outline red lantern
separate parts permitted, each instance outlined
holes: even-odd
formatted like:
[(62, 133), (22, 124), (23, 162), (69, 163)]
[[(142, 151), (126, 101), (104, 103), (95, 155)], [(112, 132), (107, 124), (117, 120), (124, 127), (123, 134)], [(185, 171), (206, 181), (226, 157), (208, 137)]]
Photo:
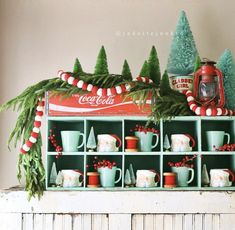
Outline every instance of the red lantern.
[(201, 68), (194, 74), (194, 86), (193, 93), (194, 97), (197, 101), (199, 103), (204, 106), (218, 107), (222, 108), (224, 105), (224, 100), (225, 102), (224, 95), (223, 80), (223, 76), (220, 70), (214, 66), (216, 62), (208, 60), (209, 59), (203, 59)]

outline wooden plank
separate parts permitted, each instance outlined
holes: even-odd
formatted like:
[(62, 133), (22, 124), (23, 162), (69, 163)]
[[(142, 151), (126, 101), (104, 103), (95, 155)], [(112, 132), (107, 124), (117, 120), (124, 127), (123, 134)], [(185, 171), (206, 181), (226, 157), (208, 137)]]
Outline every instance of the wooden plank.
[[(92, 191), (71, 191), (67, 192), (61, 191), (46, 191), (41, 200), (33, 199), (29, 202), (28, 201), (25, 192), (16, 192), (0, 193), (0, 213), (33, 213), (46, 213), (73, 213), (102, 214), (106, 213), (121, 214), (119, 213), (128, 214), (130, 213), (137, 214), (141, 213), (146, 214), (160, 214), (164, 213), (169, 214), (176, 214), (174, 213), (184, 214), (211, 213), (216, 214), (225, 213), (223, 214), (235, 213), (235, 192), (228, 193), (224, 191), (184, 191), (147, 191), (135, 191), (133, 190), (124, 192), (115, 190), (111, 191), (107, 189), (107, 191), (100, 190)], [(96, 204), (92, 206), (87, 205), (87, 200)], [(61, 202), (61, 206), (57, 204)], [(121, 199), (124, 202), (120, 202)]]
[(213, 230), (213, 227), (212, 214), (205, 214), (204, 219), (204, 230)]
[(0, 213), (0, 221), (1, 225), (0, 229), (3, 230), (22, 230), (22, 214), (14, 213)]
[(173, 215), (172, 215), (166, 214), (168, 215), (164, 215), (164, 230), (173, 230)]
[(131, 214), (110, 214), (109, 216), (109, 220), (108, 224), (109, 226), (109, 230), (118, 230), (123, 229), (128, 230), (132, 230), (131, 225), (132, 225), (132, 221)]
[(33, 226), (34, 224), (34, 229), (32, 230), (43, 230), (45, 229), (44, 218), (44, 214), (34, 214), (34, 222)]
[(158, 215), (154, 215), (154, 222), (155, 228), (153, 229), (159, 230), (164, 229), (164, 215), (160, 214), (156, 214)]
[(98, 214), (96, 215), (92, 215), (92, 230), (108, 230), (109, 227), (108, 222), (108, 215), (104, 215)]
[(48, 230), (54, 230), (53, 226), (54, 222), (54, 215), (52, 214), (45, 214), (44, 217), (44, 228), (43, 230), (45, 230), (45, 229)]
[(72, 216), (69, 214), (64, 214), (63, 217), (63, 230), (72, 230)]
[(59, 230), (63, 230), (63, 215), (61, 214), (55, 214), (54, 217), (54, 222), (53, 226), (54, 224), (54, 229)]
[(183, 226), (184, 216), (185, 215), (177, 214), (173, 216), (173, 229), (176, 230), (183, 230)]
[(155, 219), (153, 214), (146, 214), (148, 215), (144, 215), (144, 230), (153, 229), (155, 229)]
[(220, 217), (220, 229), (223, 230), (230, 230), (234, 229), (235, 223), (235, 214), (221, 214)]
[(203, 228), (203, 215), (201, 214), (195, 214), (193, 218), (194, 219), (193, 222), (193, 230), (202, 230)]
[(33, 222), (34, 224), (34, 214), (23, 214), (23, 226), (22, 230), (32, 230), (34, 227)]
[(218, 214), (213, 214), (212, 217), (213, 224), (213, 228), (211, 229), (216, 230), (220, 230), (220, 215)]
[(132, 221), (132, 228), (130, 229), (137, 230), (144, 230), (144, 215), (139, 214), (135, 214), (134, 216), (133, 214)]
[(82, 226), (82, 214), (74, 214), (73, 217), (73, 230), (82, 230), (83, 229)]
[(184, 216), (184, 229), (191, 230), (193, 230), (193, 215), (191, 214), (187, 214), (185, 215)]
[(83, 227), (80, 229), (85, 230), (92, 230), (92, 218), (91, 216), (93, 215), (89, 214), (83, 214), (82, 217), (82, 223), (81, 227)]

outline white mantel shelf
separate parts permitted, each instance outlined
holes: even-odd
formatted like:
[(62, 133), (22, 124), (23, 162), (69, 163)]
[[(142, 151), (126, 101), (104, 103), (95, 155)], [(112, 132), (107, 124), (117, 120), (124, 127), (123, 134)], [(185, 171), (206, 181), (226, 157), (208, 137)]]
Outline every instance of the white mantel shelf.
[(0, 190), (0, 213), (77, 213), (102, 214), (106, 213), (121, 214), (130, 213), (135, 214), (140, 213), (144, 214), (177, 213), (208, 213), (212, 214), (229, 213), (235, 213), (235, 191), (149, 191), (89, 191), (45, 191), (41, 200), (35, 199), (27, 200), (27, 193), (24, 191), (8, 189), (10, 190)]

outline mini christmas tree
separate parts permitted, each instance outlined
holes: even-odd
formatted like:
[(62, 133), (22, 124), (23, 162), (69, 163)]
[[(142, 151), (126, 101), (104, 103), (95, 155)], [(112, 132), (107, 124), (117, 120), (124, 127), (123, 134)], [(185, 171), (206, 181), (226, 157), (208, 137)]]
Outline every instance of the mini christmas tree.
[(130, 81), (132, 80), (132, 76), (129, 65), (127, 61), (128, 60), (124, 60), (124, 62), (122, 72), (122, 76), (123, 76), (125, 80)]
[(168, 73), (179, 75), (187, 75), (193, 72), (194, 68), (195, 61), (198, 54), (192, 33), (190, 29), (189, 23), (187, 19), (186, 15), (184, 11), (182, 11), (178, 22), (176, 28), (172, 41), (170, 54), (168, 60), (167, 69)]
[(83, 73), (83, 71), (80, 63), (78, 58), (77, 57), (74, 64), (73, 73), (74, 75), (78, 75), (82, 73)]
[(99, 75), (105, 74), (109, 74), (107, 60), (106, 54), (104, 46), (102, 46), (99, 52), (96, 63), (95, 70), (94, 74)]
[(150, 77), (156, 85), (159, 85), (160, 84), (161, 76), (160, 70), (159, 61), (157, 54), (157, 52), (155, 46), (152, 46), (152, 49), (151, 49), (148, 61), (149, 71), (149, 75)]
[(169, 79), (167, 72), (168, 71), (165, 71), (162, 77), (160, 84), (160, 92), (161, 96), (168, 95), (172, 90), (170, 86)]
[(170, 151), (171, 146), (170, 145), (169, 139), (167, 133), (164, 138), (163, 147), (165, 151)]
[(235, 108), (235, 91), (234, 93), (235, 85), (235, 62), (233, 58), (232, 54), (230, 50), (226, 49), (219, 59), (218, 63), (217, 64), (218, 68), (222, 71), (224, 77), (223, 78), (223, 83), (225, 95), (225, 106), (226, 108), (234, 110)]
[(125, 185), (126, 186), (128, 187), (131, 186), (132, 183), (129, 170), (127, 168), (126, 170), (124, 181)]
[(149, 70), (149, 66), (147, 61), (145, 59), (145, 61), (142, 67), (139, 75), (142, 77), (149, 77), (150, 75)]
[(97, 147), (96, 142), (94, 131), (94, 129), (92, 125), (88, 138), (87, 143), (87, 148), (91, 151), (95, 151), (93, 150)]
[(129, 166), (129, 171), (130, 175), (131, 183), (133, 186), (136, 184), (136, 180), (133, 168), (132, 164), (131, 163)]
[(210, 182), (208, 173), (206, 164), (203, 164), (202, 172), (201, 179), (202, 186), (206, 187), (209, 186)]
[(55, 185), (56, 183), (57, 173), (56, 166), (55, 162), (53, 162), (50, 174), (49, 184), (50, 182), (51, 185)]

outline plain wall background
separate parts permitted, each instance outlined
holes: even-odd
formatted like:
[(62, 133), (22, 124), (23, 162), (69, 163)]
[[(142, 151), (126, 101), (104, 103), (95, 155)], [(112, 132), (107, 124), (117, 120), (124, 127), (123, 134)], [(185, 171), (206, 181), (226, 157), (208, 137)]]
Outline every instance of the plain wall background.
[[(18, 95), (28, 86), (44, 79), (55, 77), (59, 69), (71, 71), (76, 57), (80, 58), (84, 71), (93, 71), (97, 54), (102, 44), (106, 47), (110, 73), (120, 73), (124, 59), (128, 60), (134, 76), (138, 73), (144, 61), (148, 56), (152, 45), (156, 46), (161, 65), (161, 71), (164, 72), (171, 41), (171, 34), (174, 30), (181, 10), (185, 10), (201, 57), (207, 57), (216, 61), (225, 48), (230, 48), (235, 55), (235, 45), (234, 41), (235, 35), (235, 4), (234, 0), (161, 0), (83, 0), (0, 0), (0, 104)], [(0, 187), (3, 188), (18, 184), (16, 177), (16, 167), (18, 155), (18, 149), (8, 150), (6, 143), (10, 132), (13, 128), (18, 114), (10, 111), (0, 113)]]

